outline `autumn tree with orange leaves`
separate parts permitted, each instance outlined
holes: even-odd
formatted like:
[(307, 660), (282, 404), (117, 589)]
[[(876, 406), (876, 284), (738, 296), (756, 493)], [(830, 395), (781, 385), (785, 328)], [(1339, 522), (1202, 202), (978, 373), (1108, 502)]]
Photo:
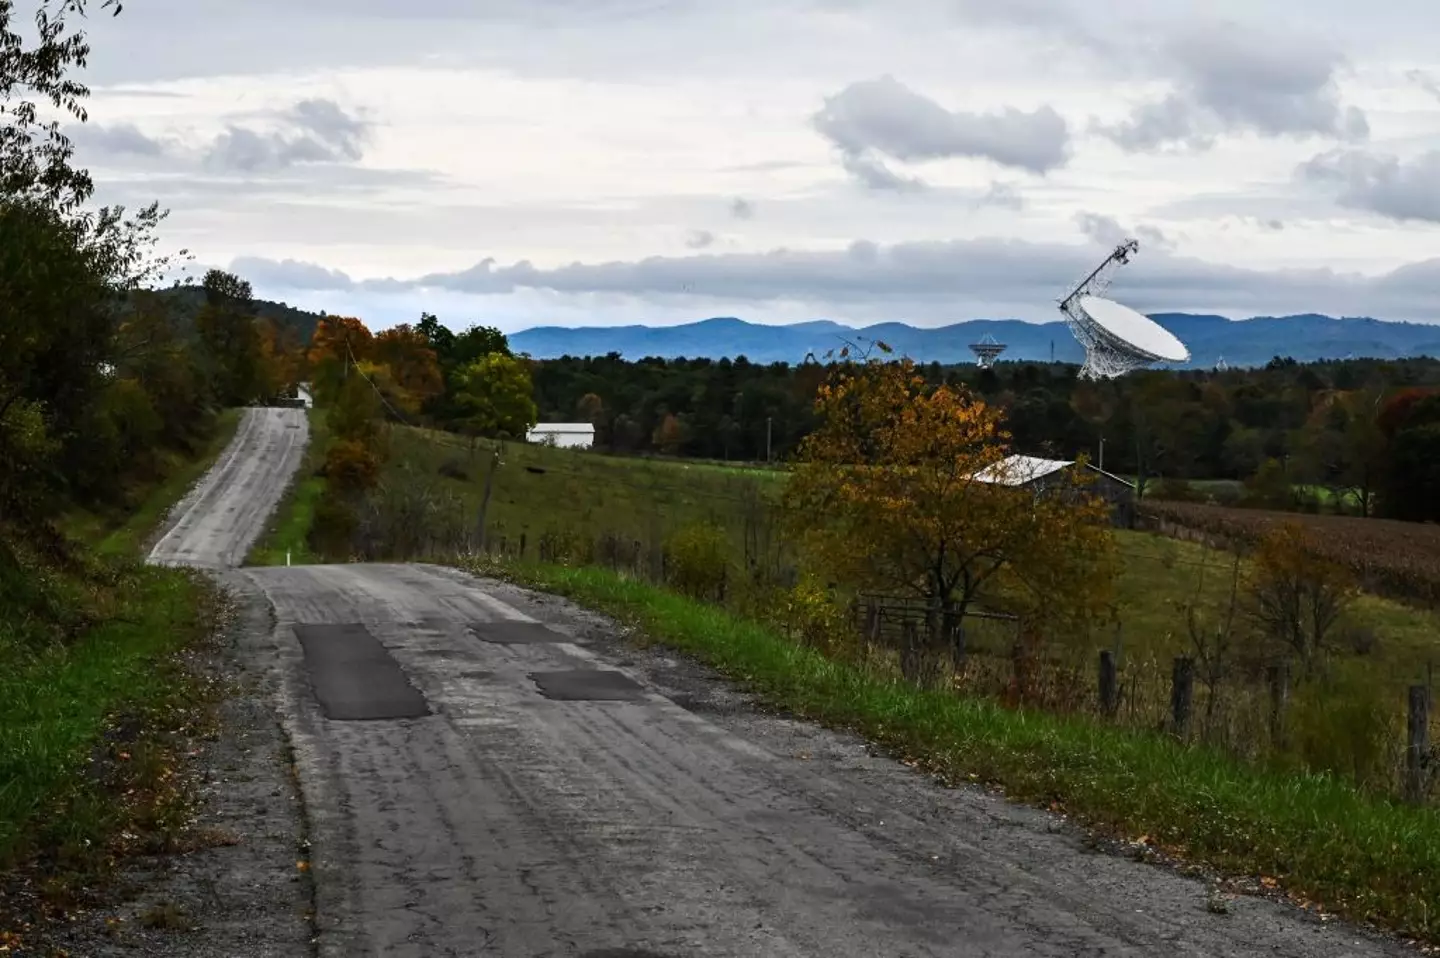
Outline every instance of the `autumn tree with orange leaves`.
[(397, 399), (410, 412), (417, 415), (425, 404), (444, 393), (445, 383), (436, 352), (430, 346), (425, 334), (409, 324), (402, 324), (381, 332), (374, 337), (373, 356), (375, 361), (388, 369), (388, 378), (398, 392)]
[(375, 337), (360, 319), (347, 317), (325, 316), (317, 323), (306, 357), (306, 367), (313, 395), (319, 403), (329, 403), (338, 395), (348, 367), (354, 363), (371, 360)]
[(1009, 610), (1037, 625), (1074, 628), (1103, 615), (1110, 604), (1114, 548), (1105, 505), (1084, 490), (1080, 469), (1043, 495), (976, 477), (1003, 469), (1008, 440), (999, 411), (958, 387), (928, 386), (911, 361), (868, 359), (841, 364), (817, 393), (820, 427), (803, 441), (784, 495), (787, 521), (808, 565), (848, 589), (921, 598), (929, 605), (931, 641), (954, 634), (953, 625), (976, 604)]

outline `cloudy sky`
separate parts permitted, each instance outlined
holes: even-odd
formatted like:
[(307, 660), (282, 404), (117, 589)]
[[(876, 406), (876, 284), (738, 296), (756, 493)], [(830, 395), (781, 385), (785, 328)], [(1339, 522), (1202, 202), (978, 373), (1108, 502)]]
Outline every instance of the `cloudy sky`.
[(460, 0), (127, 0), (122, 16), (91, 21), (90, 122), (72, 133), (104, 201), (169, 206), (165, 242), (194, 251), (196, 266), (234, 268), (265, 297), (359, 316), (378, 328), (432, 311), (454, 327), (480, 320), (511, 331), (535, 325), (669, 324), (721, 314), (774, 323), (826, 318), (858, 324), (895, 319), (929, 327), (979, 317), (1056, 318), (1055, 301), (1123, 236), (1138, 236), (1142, 253), (1119, 274), (1111, 294), (1147, 311), (1209, 311), (1237, 317), (1310, 311), (1440, 322), (1440, 6), (1428, 0), (1205, 0)]

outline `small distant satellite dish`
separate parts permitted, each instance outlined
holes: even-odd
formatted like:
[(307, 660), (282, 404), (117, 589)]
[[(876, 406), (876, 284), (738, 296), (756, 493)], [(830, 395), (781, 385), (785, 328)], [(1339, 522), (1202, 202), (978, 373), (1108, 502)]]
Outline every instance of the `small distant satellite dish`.
[(1082, 379), (1113, 378), (1155, 363), (1181, 363), (1190, 361), (1190, 352), (1179, 339), (1149, 318), (1130, 308), (1100, 295), (1109, 285), (1110, 275), (1116, 267), (1127, 264), (1138, 249), (1138, 242), (1132, 239), (1121, 244), (1067, 296), (1060, 301), (1060, 308), (1076, 338), (1086, 350), (1086, 361), (1080, 372)]
[(977, 366), (982, 369), (988, 369), (992, 367), (997, 357), (1007, 349), (1006, 345), (998, 343), (991, 334), (987, 333), (977, 342), (969, 346), (970, 350), (974, 353), (977, 359)]

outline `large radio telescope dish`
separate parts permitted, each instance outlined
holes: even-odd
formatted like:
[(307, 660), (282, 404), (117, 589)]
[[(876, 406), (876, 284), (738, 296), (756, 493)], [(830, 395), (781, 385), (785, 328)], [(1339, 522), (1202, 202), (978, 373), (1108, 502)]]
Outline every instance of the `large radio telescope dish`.
[(1114, 269), (1126, 264), (1138, 250), (1138, 241), (1130, 239), (1116, 247), (1110, 256), (1060, 302), (1060, 307), (1072, 332), (1086, 351), (1086, 360), (1080, 372), (1081, 379), (1114, 378), (1155, 363), (1181, 363), (1189, 361), (1190, 353), (1181, 341), (1154, 321), (1132, 309), (1100, 295), (1108, 288)]
[(975, 354), (977, 361), (977, 366), (982, 369), (990, 369), (1000, 354), (1006, 350), (1007, 346), (996, 341), (992, 334), (986, 333), (979, 341), (970, 345), (970, 350)]

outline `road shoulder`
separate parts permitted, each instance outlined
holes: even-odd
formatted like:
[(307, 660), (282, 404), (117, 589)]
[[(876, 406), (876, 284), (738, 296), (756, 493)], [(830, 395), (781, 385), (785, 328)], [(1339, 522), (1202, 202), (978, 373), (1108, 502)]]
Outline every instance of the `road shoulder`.
[[(67, 924), (30, 935), (30, 940), (75, 956), (232, 956), (292, 958), (313, 953), (313, 889), (307, 868), (305, 817), (290, 758), (290, 748), (276, 712), (276, 674), (267, 664), (273, 659), (269, 604), (257, 594), (231, 591), (235, 615), (207, 647), (194, 653), (191, 667), (230, 678), (228, 692), (216, 709), (214, 733), (195, 740), (180, 774), (188, 778), (196, 801), (192, 824), (193, 852), (138, 857), (122, 863), (107, 907), (90, 909)], [(37, 949), (30, 954), (61, 953)]]

